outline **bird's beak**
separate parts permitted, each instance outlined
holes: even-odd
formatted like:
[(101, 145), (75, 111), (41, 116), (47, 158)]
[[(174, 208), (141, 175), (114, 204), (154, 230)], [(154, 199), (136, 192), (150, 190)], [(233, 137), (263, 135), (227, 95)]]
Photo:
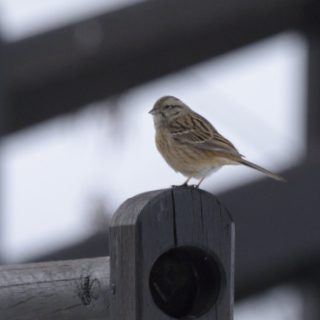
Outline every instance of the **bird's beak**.
[(159, 113), (159, 111), (154, 109), (153, 109), (148, 112), (153, 115), (154, 115), (158, 113)]

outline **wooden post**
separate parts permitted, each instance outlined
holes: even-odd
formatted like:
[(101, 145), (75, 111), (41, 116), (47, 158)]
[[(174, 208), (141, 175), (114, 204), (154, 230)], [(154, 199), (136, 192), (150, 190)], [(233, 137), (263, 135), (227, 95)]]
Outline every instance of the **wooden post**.
[(108, 319), (115, 320), (161, 320), (178, 319), (233, 320), (234, 225), (231, 216), (215, 197), (204, 191), (192, 188), (178, 187), (177, 188), (144, 193), (128, 200), (122, 204), (113, 217), (110, 228), (110, 243), (111, 257), (78, 260), (40, 263), (0, 267), (0, 319), (11, 320), (31, 320), (35, 319), (56, 320)]
[(233, 319), (234, 275), (234, 224), (230, 215), (214, 196), (202, 190), (183, 187), (149, 192), (139, 195), (124, 202), (116, 212), (111, 222), (110, 231), (110, 284), (111, 288), (110, 305), (111, 320), (155, 320), (178, 319), (229, 320)]

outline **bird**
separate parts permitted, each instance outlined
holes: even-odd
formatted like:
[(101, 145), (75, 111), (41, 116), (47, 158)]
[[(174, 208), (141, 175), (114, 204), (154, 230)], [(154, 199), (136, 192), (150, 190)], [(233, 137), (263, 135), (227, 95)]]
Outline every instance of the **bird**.
[(198, 185), (191, 185), (198, 189), (204, 179), (225, 165), (233, 165), (242, 164), (259, 171), (278, 181), (286, 181), (284, 178), (244, 159), (244, 155), (240, 154), (233, 144), (219, 133), (211, 123), (203, 117), (194, 111), (179, 99), (173, 96), (163, 96), (155, 102), (153, 108), (148, 112), (153, 116), (155, 131), (155, 137), (156, 147), (164, 159), (171, 168), (187, 177), (187, 180), (180, 186), (187, 186), (191, 178), (199, 179)]

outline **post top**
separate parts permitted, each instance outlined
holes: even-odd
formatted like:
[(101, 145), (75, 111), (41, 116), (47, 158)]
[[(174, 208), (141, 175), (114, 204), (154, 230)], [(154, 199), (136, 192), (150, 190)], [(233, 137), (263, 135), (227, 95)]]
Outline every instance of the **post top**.
[(234, 239), (234, 224), (231, 216), (215, 196), (205, 191), (189, 187), (176, 187), (171, 189), (158, 190), (140, 194), (124, 202), (115, 213), (110, 223), (111, 282), (115, 288), (115, 292), (111, 299), (111, 312), (115, 319), (131, 320), (198, 319), (205, 320), (232, 319), (233, 291)]
[[(128, 199), (121, 204), (113, 216), (111, 220), (111, 225), (128, 225), (136, 223), (142, 211), (147, 205), (151, 205), (156, 202), (165, 199), (170, 202), (170, 200), (174, 201), (178, 199), (184, 201), (191, 205), (190, 200), (195, 199), (196, 194), (197, 195), (207, 200), (211, 198), (211, 200), (220, 204), (220, 203), (216, 196), (204, 190), (191, 187), (178, 186), (178, 187), (157, 190), (145, 192)], [(233, 219), (229, 212), (226, 210), (222, 213), (229, 216), (229, 220), (233, 222)]]

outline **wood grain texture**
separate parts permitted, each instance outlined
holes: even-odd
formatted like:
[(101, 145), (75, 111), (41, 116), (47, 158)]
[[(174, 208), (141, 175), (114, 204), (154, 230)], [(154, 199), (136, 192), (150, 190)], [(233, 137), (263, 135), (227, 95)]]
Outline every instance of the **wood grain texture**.
[[(165, 320), (174, 318), (160, 310), (151, 295), (149, 279), (150, 271), (159, 257), (164, 253), (173, 248), (199, 248), (209, 256), (213, 256), (219, 267), (221, 274), (221, 289), (216, 303), (204, 314), (195, 318), (203, 320), (233, 319), (234, 251), (234, 224), (230, 215), (214, 196), (202, 190), (181, 187), (144, 193), (128, 200), (117, 210), (111, 222), (110, 229), (110, 249), (111, 267), (110, 284), (115, 288), (110, 298), (110, 305), (111, 319), (134, 320)], [(167, 296), (159, 288), (160, 295), (166, 302)]]
[(109, 258), (95, 258), (70, 261), (66, 261), (39, 263), (0, 267), (0, 319), (7, 320), (74, 320), (108, 319), (110, 287), (109, 286), (109, 271), (110, 269)]
[(177, 246), (183, 246), (190, 245), (204, 248), (209, 251), (213, 252), (221, 263), (224, 274), (224, 286), (217, 302), (216, 307), (212, 309), (210, 313), (199, 318), (204, 320), (223, 319), (233, 319), (234, 276), (234, 252), (235, 230), (233, 221), (231, 216), (225, 208), (220, 203), (218, 199), (209, 193), (204, 191), (191, 188), (175, 188), (173, 195), (176, 228), (177, 236)]

